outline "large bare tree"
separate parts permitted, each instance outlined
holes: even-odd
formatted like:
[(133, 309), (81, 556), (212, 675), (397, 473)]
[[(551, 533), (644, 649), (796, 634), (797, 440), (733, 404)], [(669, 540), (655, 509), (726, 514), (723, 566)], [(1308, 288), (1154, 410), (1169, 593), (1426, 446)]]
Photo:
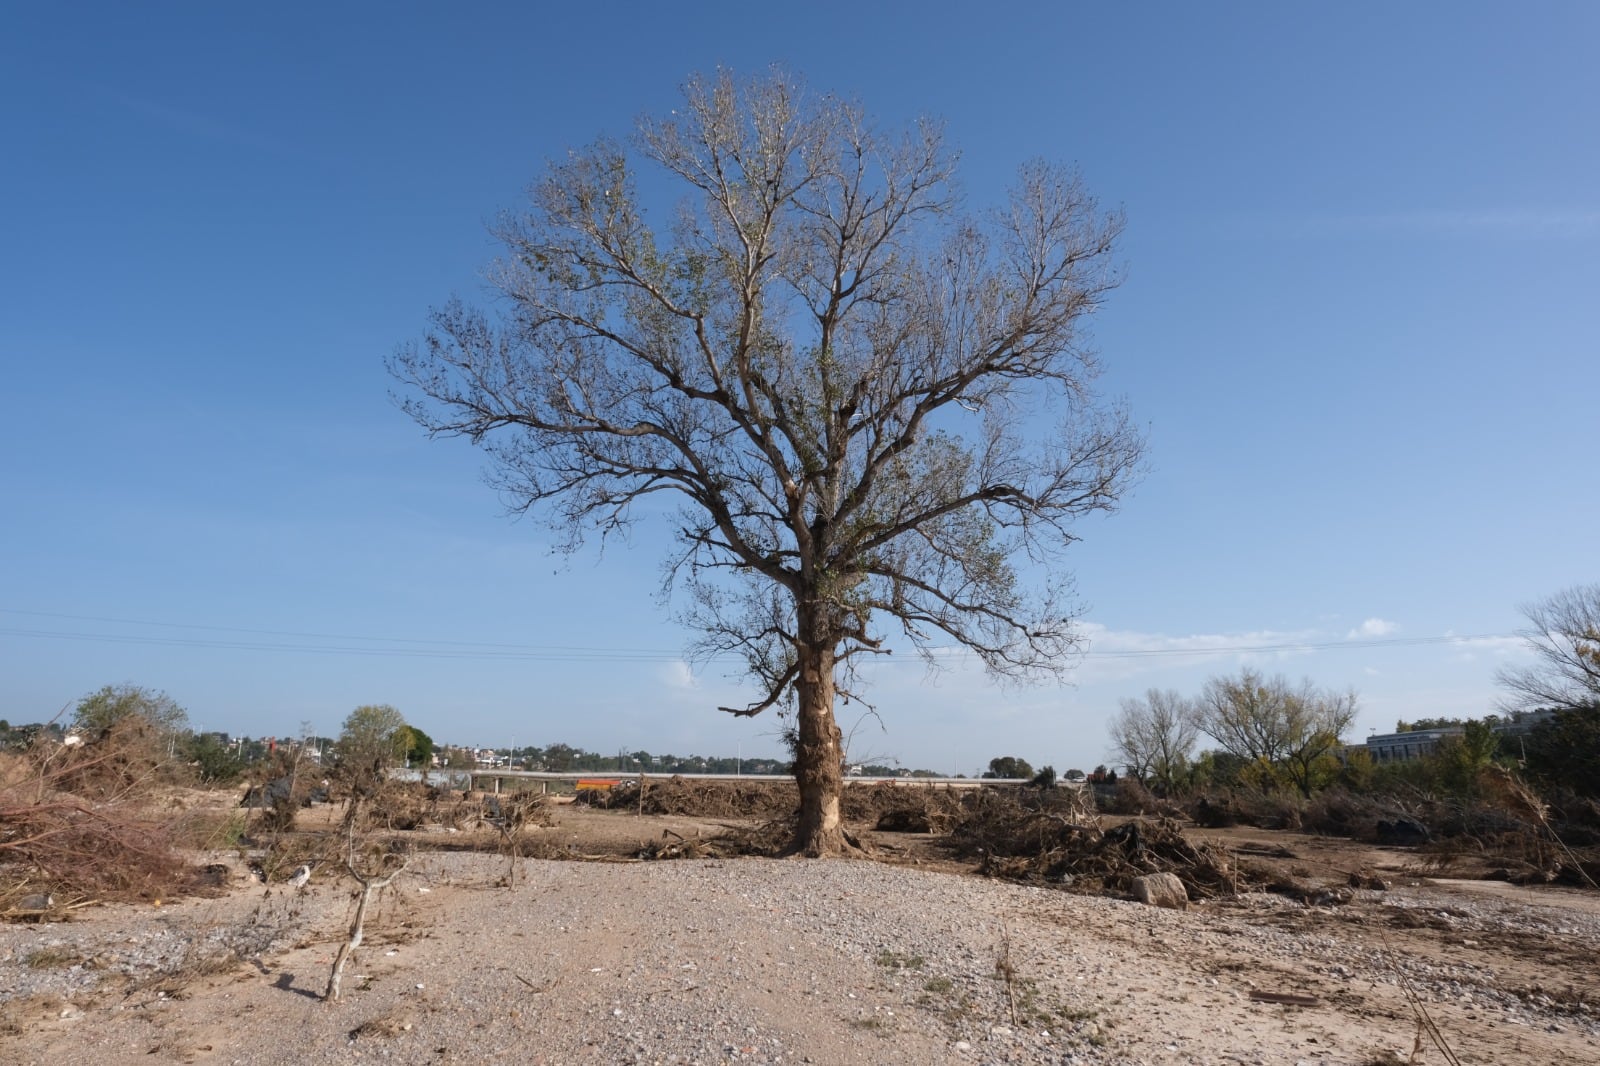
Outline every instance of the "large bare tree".
[(1538, 602), (1522, 606), (1522, 613), (1530, 625), (1519, 631), (1536, 660), (1534, 666), (1500, 671), (1497, 680), (1508, 692), (1501, 705), (1510, 712), (1544, 709), (1573, 710), (1600, 706), (1600, 584), (1574, 586)]
[[(813, 91), (779, 71), (763, 79), (691, 78), (671, 115), (642, 119), (629, 146), (604, 140), (553, 163), (531, 189), (528, 208), (496, 228), (507, 252), (491, 274), (504, 311), (494, 316), (456, 301), (433, 313), (430, 332), (391, 361), (409, 412), (433, 434), (463, 436), (484, 447), (513, 506), (542, 512), (575, 548), (587, 534), (628, 524), (646, 496), (677, 500), (669, 567), (703, 654), (738, 653), (762, 686), (757, 698), (730, 713), (791, 712), (801, 806), (795, 847), (809, 855), (845, 847), (839, 812), (842, 746), (833, 703), (851, 685), (858, 656), (887, 653), (885, 619), (930, 659), (941, 644), (968, 648), (999, 676), (1059, 673), (1078, 645), (1058, 552), (1074, 541), (1073, 520), (1114, 507), (1141, 462), (1142, 439), (1122, 411), (1090, 390), (1098, 368), (1083, 325), (1118, 279), (1111, 257), (1122, 219), (1100, 210), (1072, 171), (1027, 164), (1007, 202), (986, 214), (965, 213), (952, 184), (956, 162), (934, 123), (881, 131), (856, 104)], [(643, 200), (667, 187), (684, 195), (668, 228), (648, 225)]]

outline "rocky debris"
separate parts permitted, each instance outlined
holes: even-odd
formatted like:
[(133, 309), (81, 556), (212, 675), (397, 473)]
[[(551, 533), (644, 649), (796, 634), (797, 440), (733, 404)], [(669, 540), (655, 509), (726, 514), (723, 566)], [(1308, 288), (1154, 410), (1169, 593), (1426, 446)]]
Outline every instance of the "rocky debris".
[(1188, 896), (1181, 879), (1172, 873), (1155, 873), (1135, 878), (1132, 884), (1133, 897), (1140, 902), (1152, 906), (1182, 910), (1188, 907)]
[(1375, 891), (1386, 891), (1391, 887), (1389, 882), (1371, 870), (1363, 869), (1351, 872), (1348, 879), (1348, 886), (1352, 888)]

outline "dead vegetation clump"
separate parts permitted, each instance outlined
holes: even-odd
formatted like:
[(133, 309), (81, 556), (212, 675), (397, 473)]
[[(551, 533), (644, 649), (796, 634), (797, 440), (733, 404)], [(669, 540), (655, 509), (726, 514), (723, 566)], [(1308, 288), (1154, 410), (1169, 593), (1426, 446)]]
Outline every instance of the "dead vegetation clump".
[[(798, 793), (793, 781), (719, 781), (674, 777), (667, 780), (624, 779), (612, 788), (580, 791), (574, 802), (599, 809), (628, 811), (646, 815), (705, 818), (756, 819), (768, 822), (792, 818), (798, 807)], [(900, 786), (881, 782), (870, 784), (846, 784), (841, 799), (841, 818), (849, 824), (870, 826), (882, 831), (942, 834), (953, 828), (962, 817), (963, 803), (960, 793), (920, 786)]]
[(1288, 829), (1353, 839), (1366, 843), (1417, 850), (1420, 871), (1530, 883), (1562, 883), (1595, 888), (1600, 878), (1600, 807), (1594, 801), (1562, 794), (1546, 800), (1510, 769), (1488, 765), (1479, 772), (1470, 791), (1452, 796), (1413, 788), (1371, 793), (1330, 787), (1307, 799), (1290, 793), (1235, 789), (1200, 795), (1192, 799), (1188, 812), (1202, 829), (1241, 825), (1278, 830)]
[(490, 828), (502, 831), (514, 825), (517, 830), (555, 824), (548, 796), (531, 790), (504, 793), (462, 792), (426, 783), (385, 778), (362, 790), (361, 799), (370, 828), (401, 832), (440, 828), (468, 831)]
[(257, 811), (249, 826), (250, 835), (260, 837), (273, 837), (293, 831), (299, 811), (311, 805), (315, 797), (328, 798), (327, 783), (314, 776), (302, 758), (302, 749), (276, 751), (270, 758), (258, 764), (247, 776), (250, 783), (240, 805)]
[(134, 723), (120, 723), (86, 745), (66, 745), (43, 739), (22, 753), (0, 755), (0, 911), (15, 909), (19, 901), (44, 895), (56, 909), (92, 900), (158, 899), (198, 888), (196, 873), (175, 850), (170, 824), (149, 806), (149, 793), (162, 766), (151, 754), (148, 735)]
[(497, 796), (484, 796), (477, 808), (479, 822), (493, 825), (498, 831), (515, 833), (529, 828), (550, 827), (556, 824), (551, 803), (546, 795), (530, 792), (516, 792)]
[(1266, 792), (1250, 789), (1227, 789), (1194, 797), (1186, 812), (1200, 826), (1206, 828), (1223, 828), (1241, 825), (1274, 830), (1298, 830), (1305, 828), (1304, 803), (1297, 795), (1281, 792)]
[(398, 831), (413, 831), (425, 825), (441, 823), (441, 790), (418, 782), (384, 779), (372, 790), (367, 800), (367, 814), (373, 826)]
[(129, 715), (112, 724), (86, 743), (60, 744), (40, 738), (24, 753), (41, 777), (46, 778), (55, 791), (70, 793), (85, 801), (121, 803), (148, 798), (156, 786), (173, 779), (175, 764), (171, 754), (168, 737), (141, 715)]
[(1008, 880), (1056, 885), (1086, 895), (1128, 895), (1136, 878), (1149, 874), (1170, 872), (1181, 880), (1191, 899), (1213, 898), (1259, 887), (1270, 887), (1275, 880), (1270, 871), (1242, 862), (1227, 850), (1189, 842), (1173, 819), (1135, 820), (1108, 829), (1072, 792), (1024, 793), (985, 789), (971, 795), (965, 820), (951, 836), (958, 853), (979, 859), (979, 873)]
[(950, 790), (919, 786), (904, 786), (880, 782), (870, 785), (846, 786), (841, 803), (841, 816), (848, 823), (871, 825), (878, 831), (908, 833), (947, 834), (963, 819), (964, 809), (960, 795)]
[(1153, 816), (1176, 817), (1183, 813), (1176, 805), (1155, 795), (1137, 779), (1131, 776), (1120, 777), (1109, 790), (1110, 795), (1098, 801), (1100, 809), (1109, 814), (1137, 816)]
[(786, 854), (794, 835), (795, 819), (791, 817), (772, 820), (749, 826), (725, 826), (714, 836), (687, 836), (670, 829), (664, 830), (661, 839), (648, 843), (638, 851), (636, 858), (647, 860), (754, 857), (772, 858)]
[(651, 815), (710, 818), (745, 818), (768, 819), (791, 816), (798, 808), (798, 792), (793, 782), (734, 780), (729, 782), (674, 777), (666, 780), (623, 780), (609, 790), (591, 790), (579, 792), (575, 802), (601, 809), (620, 809)]

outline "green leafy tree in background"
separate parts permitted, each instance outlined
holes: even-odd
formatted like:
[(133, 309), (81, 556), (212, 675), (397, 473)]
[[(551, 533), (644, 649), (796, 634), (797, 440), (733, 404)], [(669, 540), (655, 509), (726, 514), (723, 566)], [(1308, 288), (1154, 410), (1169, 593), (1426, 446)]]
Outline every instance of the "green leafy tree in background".
[(1552, 720), (1538, 724), (1523, 741), (1526, 768), (1529, 774), (1546, 784), (1564, 788), (1583, 796), (1600, 798), (1600, 701), (1583, 706), (1558, 711)]
[(1500, 749), (1501, 739), (1490, 721), (1482, 720), (1466, 720), (1461, 723), (1462, 734), (1442, 737), (1437, 750), (1427, 760), (1437, 779), (1437, 786), (1446, 793), (1457, 796), (1475, 796), (1479, 794), (1482, 771), (1492, 764)]
[(190, 734), (183, 746), (183, 757), (193, 766), (195, 775), (202, 785), (228, 785), (238, 780), (247, 768), (247, 764), (241, 753), (231, 746), (223, 743), (216, 735), (208, 734)]
[(1268, 678), (1247, 667), (1236, 677), (1212, 677), (1195, 706), (1195, 719), (1201, 731), (1213, 738), (1224, 750), (1246, 763), (1242, 774), (1246, 782), (1257, 787), (1285, 786), (1295, 788), (1306, 796), (1333, 779), (1341, 768), (1336, 755), (1341, 737), (1355, 719), (1356, 694), (1318, 690), (1308, 679), (1295, 687), (1280, 675)]
[(409, 729), (401, 713), (391, 705), (363, 705), (355, 709), (347, 716), (338, 739), (336, 751), (341, 764), (364, 771), (375, 769), (382, 770), (399, 765), (405, 760), (410, 743)]
[(1004, 779), (1032, 779), (1035, 775), (1033, 768), (1026, 760), (1012, 756), (1002, 756), (990, 760), (987, 771), (982, 777)]
[(187, 712), (165, 692), (125, 683), (117, 685), (108, 685), (80, 700), (74, 712), (72, 727), (74, 731), (91, 738), (99, 735), (132, 717), (140, 718), (158, 734), (164, 737), (173, 737), (188, 731), (189, 723)]
[(562, 743), (558, 743), (547, 746), (544, 752), (544, 761), (547, 769), (552, 772), (565, 772), (573, 768), (583, 754), (582, 750)]
[(431, 767), (436, 745), (432, 738), (418, 727), (407, 725), (404, 726), (403, 751), (404, 764), (408, 767), (414, 769)]

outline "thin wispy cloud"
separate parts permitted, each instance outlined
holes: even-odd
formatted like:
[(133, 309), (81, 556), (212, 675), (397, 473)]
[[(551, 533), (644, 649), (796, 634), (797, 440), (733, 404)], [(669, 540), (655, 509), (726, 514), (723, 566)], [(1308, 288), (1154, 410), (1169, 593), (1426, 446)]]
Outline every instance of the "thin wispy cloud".
[(220, 120), (199, 113), (143, 98), (117, 92), (116, 99), (121, 105), (147, 119), (174, 131), (201, 139), (276, 153), (284, 151), (289, 147), (282, 142), (237, 124)]
[[(1288, 660), (1373, 647), (1438, 645), (1450, 648), (1454, 656), (1511, 656), (1524, 651), (1522, 639), (1508, 635), (1456, 636), (1452, 634), (1407, 637), (1398, 635), (1402, 628), (1394, 621), (1373, 617), (1342, 633), (1315, 628), (1292, 630), (1256, 630), (1175, 635), (1129, 630), (1116, 630), (1097, 623), (1079, 623), (1081, 657), (1070, 668), (1067, 680), (1074, 685), (1099, 684), (1197, 668), (1228, 670), (1241, 666), (1269, 667)], [(943, 648), (934, 650), (937, 667), (932, 676), (945, 685), (966, 674), (978, 677), (982, 669), (975, 655), (963, 648)], [(881, 664), (891, 669), (920, 659), (913, 658)]]
[(1525, 638), (1509, 635), (1463, 637), (1453, 641), (1451, 645), (1457, 649), (1456, 661), (1471, 662), (1482, 656), (1493, 658), (1509, 658), (1529, 654)]
[(1161, 671), (1218, 663), (1239, 664), (1271, 662), (1312, 653), (1314, 643), (1327, 637), (1314, 630), (1283, 631), (1259, 630), (1231, 633), (1172, 635), (1110, 629), (1092, 622), (1081, 625), (1086, 655), (1076, 672), (1084, 682), (1118, 680)]
[(1534, 239), (1586, 239), (1600, 236), (1600, 208), (1496, 208), (1447, 210), (1431, 209), (1403, 210), (1383, 212), (1308, 215), (1290, 224), (1289, 228), (1304, 236), (1334, 236), (1356, 234), (1396, 234)]

